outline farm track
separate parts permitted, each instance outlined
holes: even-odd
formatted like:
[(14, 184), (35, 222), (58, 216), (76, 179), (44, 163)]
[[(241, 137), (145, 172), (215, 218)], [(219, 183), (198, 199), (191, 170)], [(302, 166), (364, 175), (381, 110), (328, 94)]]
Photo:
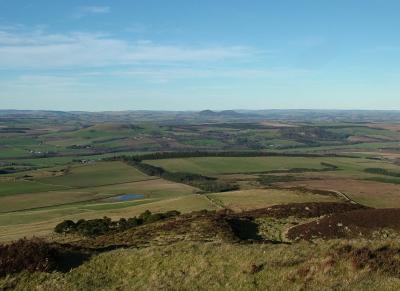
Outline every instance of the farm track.
[(338, 196), (343, 198), (349, 202), (351, 203), (360, 205), (359, 203), (353, 200), (346, 194), (342, 192), (335, 190), (328, 190), (330, 191), (337, 194)]
[(220, 202), (218, 202), (213, 199), (206, 194), (199, 194), (202, 195), (206, 198), (207, 202), (208, 201), (213, 205), (217, 207), (217, 208), (224, 209), (228, 209)]
[(128, 184), (132, 183), (148, 181), (153, 180), (157, 180), (161, 178), (157, 177), (154, 177), (152, 178), (139, 180), (135, 180), (126, 182), (118, 183), (103, 184), (92, 186), (75, 186), (77, 187), (72, 186), (60, 185), (56, 184), (52, 184), (34, 181), (26, 180), (24, 181), (28, 181), (38, 183), (44, 185), (56, 186), (65, 187), (68, 189), (83, 189), (92, 188), (109, 186), (118, 185)]
[(271, 187), (269, 188), (276, 189), (280, 189), (296, 191), (296, 190), (304, 192), (308, 192), (313, 193), (320, 192), (320, 194), (325, 193), (325, 195), (329, 193), (334, 195), (345, 200), (346, 201), (352, 203), (352, 204), (361, 205), (361, 204), (357, 202), (352, 199), (346, 194), (340, 191), (332, 189), (324, 190), (326, 189), (320, 190), (322, 189), (312, 189), (304, 187), (296, 187), (298, 186), (292, 187), (280, 187), (274, 186), (276, 187)]

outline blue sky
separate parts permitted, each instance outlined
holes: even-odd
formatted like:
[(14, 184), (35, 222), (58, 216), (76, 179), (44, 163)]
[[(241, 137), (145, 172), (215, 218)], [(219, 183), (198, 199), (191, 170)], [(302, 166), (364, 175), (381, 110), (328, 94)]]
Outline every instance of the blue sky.
[(400, 1), (378, 0), (281, 0), (277, 1), (201, 0), (142, 0), (96, 1), (0, 0), (0, 109), (43, 109), (66, 110), (123, 110), (152, 109), (156, 110), (249, 109), (311, 108), (320, 109), (400, 109)]

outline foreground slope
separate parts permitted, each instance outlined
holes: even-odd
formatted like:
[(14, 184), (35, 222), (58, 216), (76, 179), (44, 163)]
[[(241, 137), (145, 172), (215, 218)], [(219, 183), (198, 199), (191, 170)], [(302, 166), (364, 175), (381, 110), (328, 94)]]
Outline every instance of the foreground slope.
[[(115, 233), (90, 238), (72, 239), (67, 245), (65, 241), (56, 244), (60, 247), (78, 250), (93, 255), (82, 258), (82, 262), (72, 268), (48, 272), (23, 271), (0, 278), (0, 288), (7, 290), (195, 290), (333, 290), (397, 290), (400, 286), (400, 254), (399, 233), (392, 232), (393, 237), (381, 236), (367, 236), (349, 240), (345, 239), (284, 241), (271, 241), (268, 233), (258, 232), (257, 236), (249, 236), (249, 223), (256, 223), (261, 228), (263, 219), (285, 222), (280, 225), (282, 232), (287, 226), (296, 228), (296, 224), (307, 225), (307, 221), (322, 217), (349, 216), (353, 213), (370, 213), (373, 209), (349, 203), (302, 203), (276, 206), (237, 214), (224, 211), (214, 212), (197, 212)], [(110, 251), (113, 247), (118, 249)]]

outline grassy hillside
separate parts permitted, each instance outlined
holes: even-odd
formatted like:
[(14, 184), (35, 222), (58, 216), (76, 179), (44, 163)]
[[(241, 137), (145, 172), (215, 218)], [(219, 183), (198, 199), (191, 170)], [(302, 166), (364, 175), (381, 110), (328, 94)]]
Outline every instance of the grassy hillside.
[[(234, 245), (223, 243), (180, 243), (162, 247), (154, 247), (137, 250), (120, 250), (100, 255), (73, 271), (65, 274), (55, 273), (51, 274), (39, 273), (31, 275), (26, 273), (16, 279), (8, 278), (0, 280), (0, 287), (13, 286), (17, 290), (35, 289), (48, 290), (155, 290), (163, 289), (174, 290), (283, 290), (396, 290), (400, 285), (400, 279), (364, 270), (358, 271), (353, 268), (351, 262), (337, 262), (332, 257), (334, 250), (345, 244), (337, 241), (328, 243), (310, 244), (305, 243), (294, 245)], [(255, 270), (260, 266), (260, 270)]]
[[(124, 231), (88, 238), (75, 238), (66, 245), (53, 243), (53, 247), (63, 248), (82, 252), (79, 258), (75, 252), (75, 261), (69, 261), (75, 266), (71, 270), (62, 268), (49, 272), (25, 271), (0, 278), (0, 288), (18, 290), (156, 290), (160, 289), (175, 290), (274, 290), (397, 290), (400, 285), (400, 263), (396, 255), (400, 249), (398, 239), (399, 221), (392, 221), (392, 225), (397, 229), (396, 233), (387, 230), (367, 237), (359, 237), (323, 240), (316, 238), (311, 241), (300, 240), (288, 241), (271, 241), (271, 228), (280, 229), (285, 236), (287, 226), (293, 229), (308, 225), (308, 220), (325, 222), (326, 218), (317, 218), (322, 214), (329, 214), (333, 217), (351, 217), (352, 213), (372, 213), (376, 210), (349, 204), (337, 203), (311, 203), (306, 204), (273, 207), (247, 212), (242, 215), (210, 212), (199, 212), (176, 217), (168, 220), (145, 225)], [(249, 225), (254, 225), (254, 220), (260, 227), (258, 237), (249, 236)], [(118, 250), (104, 251), (104, 246), (119, 246)], [(30, 255), (30, 250), (26, 249), (26, 255)], [(60, 238), (65, 242), (68, 236)], [(327, 226), (327, 234), (332, 234)], [(92, 252), (97, 248), (100, 252)]]

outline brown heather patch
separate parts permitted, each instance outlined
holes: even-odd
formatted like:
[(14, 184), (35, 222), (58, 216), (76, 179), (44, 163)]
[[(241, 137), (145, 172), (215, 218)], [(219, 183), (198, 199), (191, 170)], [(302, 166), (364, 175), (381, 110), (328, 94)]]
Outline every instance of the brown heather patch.
[(383, 246), (376, 249), (372, 249), (366, 246), (358, 248), (354, 247), (350, 245), (346, 245), (336, 250), (336, 251), (333, 255), (336, 260), (341, 260), (345, 259), (350, 261), (354, 269), (357, 270), (368, 268), (370, 271), (377, 272), (381, 272), (387, 275), (396, 277), (400, 277), (400, 249), (388, 246)]
[(319, 217), (325, 215), (336, 213), (341, 213), (361, 209), (367, 209), (367, 207), (357, 204), (346, 203), (326, 202), (313, 202), (309, 203), (293, 203), (273, 206), (266, 208), (249, 211), (239, 214), (239, 216), (244, 217), (249, 216), (255, 218), (261, 217), (265, 217), (286, 218), (292, 216), (300, 218), (306, 218)]
[(293, 227), (288, 232), (288, 239), (295, 240), (301, 239), (310, 240), (317, 238), (329, 239), (338, 238), (350, 238), (363, 236), (367, 237), (372, 236), (374, 232), (389, 229), (399, 231), (400, 229), (400, 209), (365, 209), (357, 210), (341, 213), (336, 213), (311, 222)]

